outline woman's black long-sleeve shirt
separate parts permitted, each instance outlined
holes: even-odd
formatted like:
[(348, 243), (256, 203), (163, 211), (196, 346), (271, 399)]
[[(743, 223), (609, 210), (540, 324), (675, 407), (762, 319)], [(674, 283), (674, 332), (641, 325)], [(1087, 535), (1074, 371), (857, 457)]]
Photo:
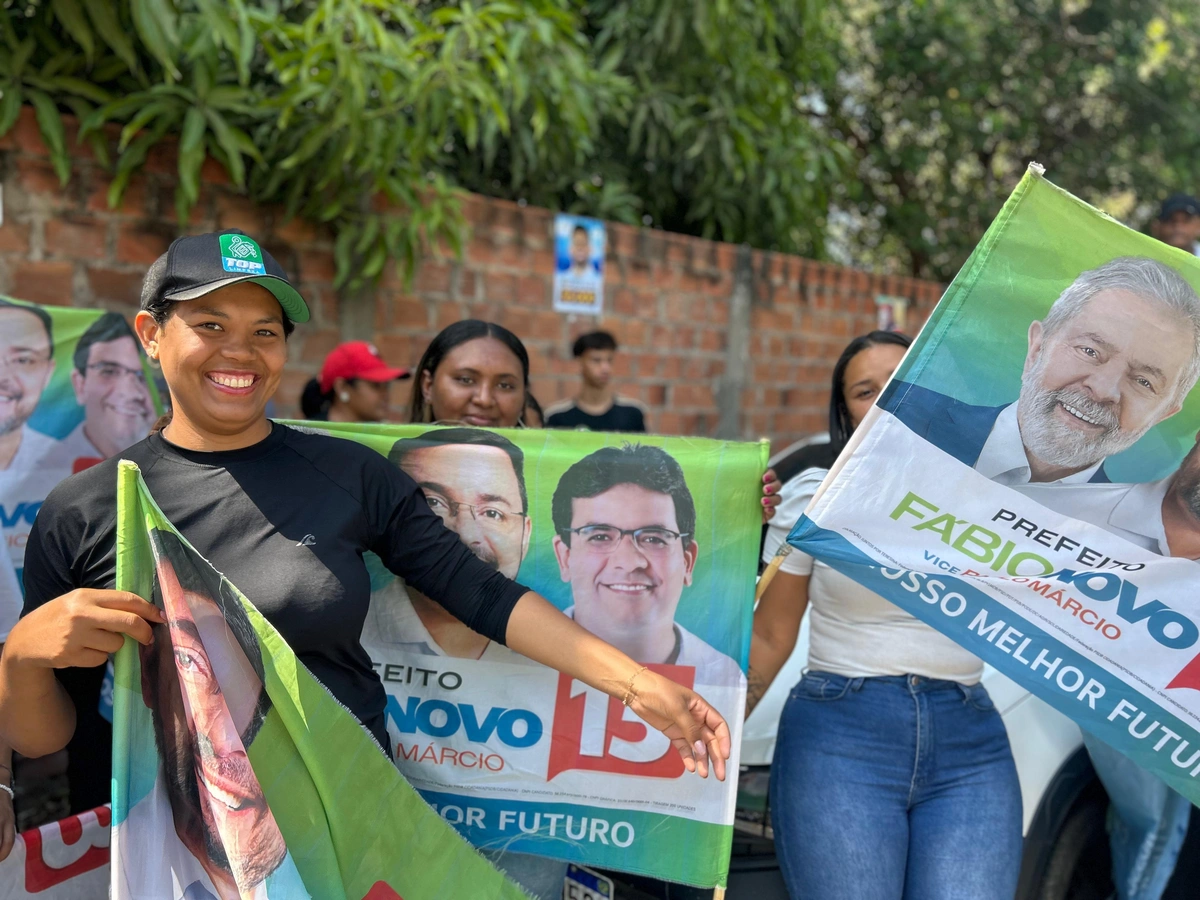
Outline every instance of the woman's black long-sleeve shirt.
[[(360, 640), (371, 588), (362, 554), (373, 550), (391, 570), (480, 633), (503, 644), (510, 612), (526, 589), (478, 559), (429, 507), (417, 484), (373, 450), (352, 441), (274, 424), (270, 436), (257, 444), (236, 451), (200, 452), (178, 448), (156, 433), (118, 455), (138, 464), (152, 496), (175, 527), (266, 616), (316, 678), (386, 746), (385, 693)], [(25, 613), (76, 588), (114, 588), (117, 457), (66, 479), (49, 494), (33, 525), (25, 552)], [(58, 676), (74, 700), (81, 728), (97, 715), (103, 668), (58, 670)]]

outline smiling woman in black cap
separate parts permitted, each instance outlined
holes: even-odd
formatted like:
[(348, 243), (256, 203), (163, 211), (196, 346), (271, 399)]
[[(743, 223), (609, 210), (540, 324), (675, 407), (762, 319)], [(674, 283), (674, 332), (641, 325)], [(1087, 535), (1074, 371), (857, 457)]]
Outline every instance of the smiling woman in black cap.
[[(146, 353), (160, 364), (170, 392), (173, 418), (162, 430), (119, 455), (136, 463), (165, 515), (200, 553), (250, 597), (316, 677), (387, 747), (384, 690), (359, 642), (371, 590), (362, 554), (372, 550), (398, 575), (487, 637), (619, 698), (672, 739), (689, 769), (722, 777), (730, 749), (728, 728), (720, 715), (695, 693), (639, 666), (630, 658), (582, 629), (543, 599), (479, 560), (429, 507), (415, 483), (378, 453), (351, 441), (299, 431), (270, 421), (264, 411), (280, 382), (293, 323), (308, 321), (309, 309), (275, 260), (244, 233), (230, 232), (179, 238), (147, 273), (135, 326)], [(26, 756), (43, 756), (68, 744), (79, 718), (95, 715), (104, 664), (126, 634), (146, 645), (161, 617), (156, 608), (132, 594), (112, 590), (115, 577), (116, 457), (66, 480), (45, 500), (29, 538), (25, 562), (26, 614), (12, 631), (0, 662), (0, 737)]]

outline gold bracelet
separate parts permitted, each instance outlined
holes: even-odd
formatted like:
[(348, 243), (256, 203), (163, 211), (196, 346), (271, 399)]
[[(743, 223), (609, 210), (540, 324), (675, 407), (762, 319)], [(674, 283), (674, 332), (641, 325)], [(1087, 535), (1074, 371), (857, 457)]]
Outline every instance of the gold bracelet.
[(631, 700), (636, 699), (637, 695), (634, 691), (633, 686), (634, 680), (643, 672), (647, 670), (647, 666), (641, 666), (631, 677), (627, 683), (625, 694), (623, 701), (623, 706), (628, 707)]

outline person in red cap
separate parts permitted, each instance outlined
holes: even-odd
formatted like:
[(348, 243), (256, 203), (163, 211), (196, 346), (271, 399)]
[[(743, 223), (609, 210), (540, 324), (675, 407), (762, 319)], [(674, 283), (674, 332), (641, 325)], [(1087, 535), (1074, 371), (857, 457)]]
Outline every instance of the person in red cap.
[(386, 364), (373, 344), (363, 341), (353, 341), (339, 344), (326, 356), (318, 377), (306, 383), (300, 402), (303, 415), (306, 419), (339, 422), (382, 422), (388, 418), (390, 385), (393, 381), (411, 377), (408, 369), (391, 367)]

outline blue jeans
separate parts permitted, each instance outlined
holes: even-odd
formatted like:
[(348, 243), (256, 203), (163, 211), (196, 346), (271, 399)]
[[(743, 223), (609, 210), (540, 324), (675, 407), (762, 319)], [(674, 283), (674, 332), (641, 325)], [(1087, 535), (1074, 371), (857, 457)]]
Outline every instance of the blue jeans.
[(1103, 742), (1084, 732), (1083, 737), (1094, 767), (1110, 798), (1108, 828), (1113, 861), (1113, 877), (1120, 900), (1159, 900), (1170, 879), (1187, 832), (1192, 804), (1158, 778)]
[(792, 900), (1011, 900), (1016, 892), (1022, 849), (1021, 795), (1006, 730), (984, 687), (912, 676), (854, 678), (808, 671), (792, 691), (782, 713), (771, 775), (770, 800), (777, 856)]

